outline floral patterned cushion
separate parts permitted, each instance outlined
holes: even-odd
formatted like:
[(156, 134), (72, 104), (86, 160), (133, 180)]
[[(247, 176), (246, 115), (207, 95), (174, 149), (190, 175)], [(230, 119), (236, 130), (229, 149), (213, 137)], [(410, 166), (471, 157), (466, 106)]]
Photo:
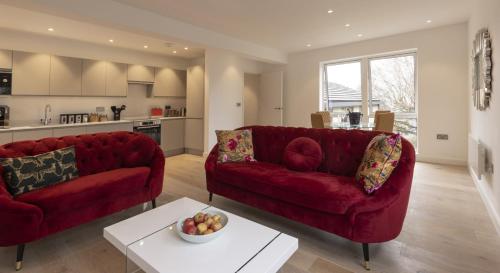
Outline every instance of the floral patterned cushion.
[(252, 139), (252, 130), (246, 130), (221, 131), (217, 130), (216, 132), (218, 143), (219, 154), (218, 155), (218, 163), (231, 162), (244, 162), (255, 161), (254, 157), (254, 153)]
[(391, 135), (380, 134), (372, 139), (365, 151), (363, 159), (356, 173), (356, 181), (357, 181), (363, 184), (365, 190), (368, 194), (372, 193), (381, 187), (387, 180), (398, 163), (402, 152), (402, 146), (401, 137), (399, 134)]

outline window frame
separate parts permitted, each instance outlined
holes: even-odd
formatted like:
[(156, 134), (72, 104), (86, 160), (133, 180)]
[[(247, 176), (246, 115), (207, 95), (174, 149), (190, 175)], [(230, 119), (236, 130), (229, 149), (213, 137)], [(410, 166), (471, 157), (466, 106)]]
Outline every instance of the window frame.
[[(366, 99), (363, 95), (363, 67), (364, 63), (363, 62), (363, 58), (354, 58), (352, 59), (348, 59), (331, 62), (326, 62), (322, 63), (322, 78), (323, 78), (321, 91), (320, 102), (320, 110), (325, 111), (329, 111), (329, 106), (328, 75), (328, 66), (340, 65), (347, 64), (359, 63), (360, 67), (360, 73), (361, 91), (360, 89), (362, 100), (362, 107), (366, 103), (365, 99)], [(326, 109), (324, 108), (325, 104), (325, 98), (326, 100)]]

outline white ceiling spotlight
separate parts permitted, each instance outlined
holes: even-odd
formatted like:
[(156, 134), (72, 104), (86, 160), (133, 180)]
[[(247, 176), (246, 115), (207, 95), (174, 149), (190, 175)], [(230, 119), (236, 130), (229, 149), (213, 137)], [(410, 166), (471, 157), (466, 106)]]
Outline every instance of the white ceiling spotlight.
[(357, 37), (363, 37), (363, 34), (359, 33), (361, 34), (357, 34)]
[(184, 50), (188, 50), (189, 48), (188, 47), (184, 47)]
[(427, 25), (428, 24), (432, 23), (432, 20), (428, 19), (429, 20), (426, 20)]
[(313, 45), (309, 43), (310, 44), (306, 44), (306, 47), (311, 47)]
[(347, 27), (351, 27), (351, 24), (348, 23), (343, 26)]
[(147, 45), (142, 46), (146, 49), (148, 49), (149, 46)]
[(176, 54), (178, 52), (175, 50), (171, 53)]
[(331, 9), (330, 8), (327, 12), (328, 14), (332, 14), (334, 11)]
[(107, 40), (111, 43), (114, 43), (114, 40), (112, 39)]
[(48, 29), (49, 32), (53, 32), (56, 30), (54, 28), (50, 27)]

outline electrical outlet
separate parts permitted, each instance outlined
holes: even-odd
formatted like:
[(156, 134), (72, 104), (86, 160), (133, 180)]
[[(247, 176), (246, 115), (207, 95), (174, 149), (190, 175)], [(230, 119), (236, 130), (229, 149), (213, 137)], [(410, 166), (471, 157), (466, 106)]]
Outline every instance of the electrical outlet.
[(435, 137), (439, 140), (447, 140), (449, 139), (448, 134), (437, 134), (437, 137)]

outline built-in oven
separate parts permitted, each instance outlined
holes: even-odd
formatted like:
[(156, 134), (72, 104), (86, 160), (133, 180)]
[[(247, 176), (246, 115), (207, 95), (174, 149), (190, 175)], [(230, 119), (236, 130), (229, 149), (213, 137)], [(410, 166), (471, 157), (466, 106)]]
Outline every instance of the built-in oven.
[(138, 120), (134, 121), (133, 127), (133, 131), (135, 132), (139, 132), (147, 135), (153, 139), (158, 145), (161, 145), (161, 120), (157, 119), (151, 119), (149, 120)]
[(11, 84), (12, 76), (12, 72), (8, 70), (6, 70), (0, 69), (0, 95), (11, 95), (11, 91), (12, 83)]

